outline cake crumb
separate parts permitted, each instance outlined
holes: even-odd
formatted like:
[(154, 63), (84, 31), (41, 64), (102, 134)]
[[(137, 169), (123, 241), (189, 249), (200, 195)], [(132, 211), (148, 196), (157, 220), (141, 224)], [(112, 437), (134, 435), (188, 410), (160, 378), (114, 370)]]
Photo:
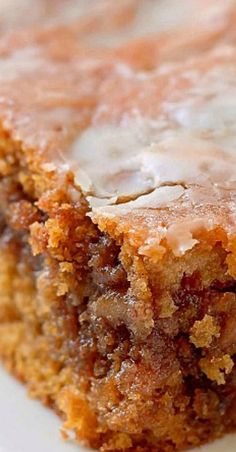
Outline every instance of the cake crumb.
[(206, 357), (201, 359), (200, 362), (200, 366), (202, 370), (210, 380), (215, 381), (216, 381), (218, 385), (226, 384), (225, 383), (225, 375), (229, 375), (232, 370), (234, 365), (234, 363), (229, 354), (226, 354), (220, 357)]
[(216, 320), (211, 316), (207, 314), (203, 317), (203, 319), (199, 321), (195, 321), (193, 326), (190, 330), (191, 336), (190, 334), (190, 339), (193, 344), (198, 348), (208, 347), (210, 346), (212, 342), (214, 337), (218, 338), (220, 334), (220, 329), (216, 322)]

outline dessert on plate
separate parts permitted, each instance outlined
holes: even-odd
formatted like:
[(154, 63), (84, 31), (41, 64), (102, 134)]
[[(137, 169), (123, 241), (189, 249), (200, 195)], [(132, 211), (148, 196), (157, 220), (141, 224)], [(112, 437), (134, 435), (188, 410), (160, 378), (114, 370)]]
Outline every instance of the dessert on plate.
[[(104, 5), (103, 15), (94, 10), (95, 32), (90, 34), (84, 18), (7, 34), (0, 42), (0, 356), (7, 369), (26, 384), (30, 394), (55, 410), (64, 420), (64, 433), (72, 431), (77, 440), (101, 450), (170, 451), (186, 449), (217, 438), (236, 428), (236, 373), (235, 364), (236, 342), (236, 157), (235, 152), (236, 58), (234, 28), (235, 2), (220, 2), (191, 2), (192, 6), (206, 8), (197, 26), (191, 24), (191, 13), (179, 28), (171, 22), (167, 33), (156, 27), (149, 36), (131, 31), (134, 21), (129, 22), (125, 42), (117, 40), (117, 4)], [(122, 2), (123, 18), (127, 16), (127, 5), (133, 3), (144, 19), (150, 2)], [(104, 23), (113, 41), (109, 46), (101, 38), (104, 33)], [(160, 9), (154, 12), (159, 21), (163, 4), (160, 0)], [(191, 27), (194, 31), (191, 42), (188, 38)], [(170, 2), (170, 10), (177, 2)]]

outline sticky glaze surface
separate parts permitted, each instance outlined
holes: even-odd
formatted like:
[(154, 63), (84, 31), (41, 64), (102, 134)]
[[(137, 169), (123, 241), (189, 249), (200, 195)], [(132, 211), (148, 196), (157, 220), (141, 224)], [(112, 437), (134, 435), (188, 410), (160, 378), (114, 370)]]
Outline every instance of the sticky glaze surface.
[[(22, 141), (30, 167), (35, 169), (35, 161), (43, 171), (65, 172), (72, 171), (77, 185), (89, 203), (96, 221), (99, 216), (124, 215), (134, 211), (170, 208), (177, 202), (197, 206), (209, 203), (216, 205), (224, 199), (230, 202), (234, 193), (236, 180), (235, 173), (236, 156), (235, 152), (236, 56), (234, 45), (234, 17), (236, 6), (235, 1), (201, 3), (192, 1), (182, 4), (183, 10), (180, 16), (174, 14), (174, 2), (164, 3), (160, 1), (158, 10), (152, 8), (152, 2), (121, 2), (118, 7), (102, 1), (98, 9), (94, 8), (88, 21), (84, 17), (62, 27), (56, 25), (50, 29), (27, 31), (8, 37), (0, 45), (0, 111), (3, 127), (11, 132), (15, 140)], [(112, 21), (110, 36), (117, 28), (128, 27), (128, 36), (122, 33), (123, 39), (129, 39), (127, 54), (119, 41), (108, 48), (99, 41), (99, 35)], [(176, 46), (190, 54), (184, 61), (169, 62)], [(199, 33), (193, 34), (190, 49), (188, 32), (190, 12), (197, 12), (191, 16), (196, 21)], [(153, 67), (146, 69), (145, 46), (152, 50)], [(145, 27), (153, 11), (153, 19), (148, 37)], [(208, 46), (203, 49), (200, 35), (208, 38)], [(87, 40), (88, 36), (97, 36), (95, 45)], [(137, 45), (137, 39), (142, 38), (144, 32), (145, 38)], [(167, 14), (168, 5), (173, 14)], [(93, 25), (90, 34), (88, 30), (93, 21)], [(83, 9), (78, 14), (88, 11)]]

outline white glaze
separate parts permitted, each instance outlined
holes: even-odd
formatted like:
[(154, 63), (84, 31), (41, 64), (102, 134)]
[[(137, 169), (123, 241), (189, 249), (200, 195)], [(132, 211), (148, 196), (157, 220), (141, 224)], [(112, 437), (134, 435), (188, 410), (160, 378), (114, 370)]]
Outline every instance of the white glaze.
[(85, 171), (90, 181), (87, 191), (78, 175), (78, 183), (91, 195), (98, 197), (133, 197), (142, 194), (164, 184), (201, 185), (213, 185), (224, 188), (236, 188), (236, 125), (235, 121), (236, 111), (236, 70), (228, 68), (221, 70), (217, 68), (209, 71), (203, 78), (198, 80), (198, 72), (185, 73), (185, 78), (191, 78), (191, 86), (185, 89), (184, 93), (178, 93), (175, 102), (170, 99), (164, 102), (160, 114), (153, 120), (132, 111), (129, 117), (127, 113), (119, 124), (95, 125), (85, 130), (72, 146), (70, 157), (76, 162), (79, 169)]
[(167, 0), (125, 0), (124, 5), (130, 4), (133, 8), (133, 15), (128, 23), (109, 32), (104, 31), (99, 33), (91, 34), (87, 37), (87, 41), (92, 45), (109, 47), (121, 45), (130, 40), (139, 38), (153, 34), (181, 29), (184, 26), (196, 27), (200, 26), (205, 28), (214, 27), (216, 24), (223, 23), (231, 6), (235, 0), (224, 0), (224, 3), (220, 0)]

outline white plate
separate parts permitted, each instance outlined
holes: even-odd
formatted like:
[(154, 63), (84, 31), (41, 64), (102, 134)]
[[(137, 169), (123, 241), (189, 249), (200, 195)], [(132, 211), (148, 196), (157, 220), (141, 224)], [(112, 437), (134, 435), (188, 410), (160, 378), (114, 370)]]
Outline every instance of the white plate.
[[(8, 375), (0, 368), (0, 452), (85, 452), (89, 450), (62, 440), (59, 431), (61, 424), (59, 419), (49, 410), (43, 407), (39, 402), (31, 400), (26, 397), (25, 390), (21, 385)], [(222, 440), (216, 442), (208, 446), (205, 446), (192, 452), (236, 452), (236, 435), (228, 435)]]

